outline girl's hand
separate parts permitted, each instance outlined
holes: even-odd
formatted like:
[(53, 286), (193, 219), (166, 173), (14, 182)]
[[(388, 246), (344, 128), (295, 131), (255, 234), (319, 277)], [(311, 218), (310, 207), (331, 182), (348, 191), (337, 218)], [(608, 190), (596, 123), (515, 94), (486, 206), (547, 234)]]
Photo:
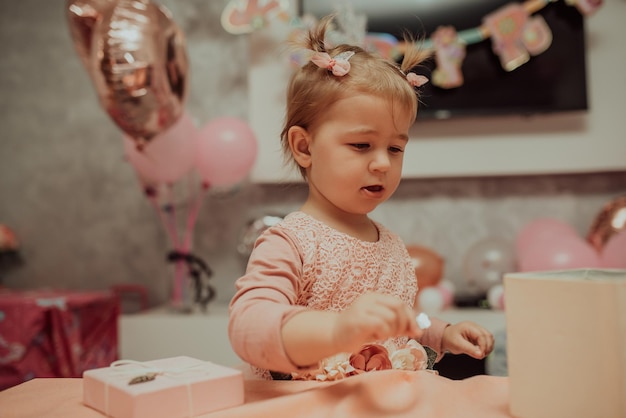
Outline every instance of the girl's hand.
[(376, 293), (366, 293), (358, 298), (349, 308), (341, 312), (336, 318), (333, 329), (333, 338), (338, 352), (352, 352), (357, 350), (364, 344), (392, 337), (401, 336), (421, 337), (423, 332), (417, 325), (414, 312), (401, 300), (393, 296)]
[(494, 336), (487, 330), (479, 325), (469, 321), (462, 322), (448, 326), (444, 331), (442, 341), (442, 350), (455, 354), (466, 354), (477, 359), (481, 359), (485, 357), (492, 351), (494, 343)]

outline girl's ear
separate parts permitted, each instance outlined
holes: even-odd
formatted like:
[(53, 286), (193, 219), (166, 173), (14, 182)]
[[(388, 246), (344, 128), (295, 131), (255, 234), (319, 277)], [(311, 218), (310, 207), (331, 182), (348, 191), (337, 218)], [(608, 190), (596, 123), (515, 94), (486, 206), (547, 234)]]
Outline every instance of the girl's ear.
[(308, 132), (303, 128), (299, 126), (291, 126), (288, 131), (288, 140), (290, 149), (294, 159), (302, 168), (308, 168), (311, 163), (311, 157), (309, 147), (309, 143), (311, 138)]

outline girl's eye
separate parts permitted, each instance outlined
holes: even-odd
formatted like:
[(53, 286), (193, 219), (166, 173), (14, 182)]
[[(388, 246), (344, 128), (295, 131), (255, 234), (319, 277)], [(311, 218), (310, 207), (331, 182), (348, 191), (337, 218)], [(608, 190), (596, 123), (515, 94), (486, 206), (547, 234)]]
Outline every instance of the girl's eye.
[(353, 147), (359, 150), (364, 150), (369, 148), (369, 144), (365, 143), (355, 143), (350, 145), (354, 146)]
[(389, 149), (391, 153), (402, 153), (403, 151), (403, 149), (399, 147), (390, 147)]

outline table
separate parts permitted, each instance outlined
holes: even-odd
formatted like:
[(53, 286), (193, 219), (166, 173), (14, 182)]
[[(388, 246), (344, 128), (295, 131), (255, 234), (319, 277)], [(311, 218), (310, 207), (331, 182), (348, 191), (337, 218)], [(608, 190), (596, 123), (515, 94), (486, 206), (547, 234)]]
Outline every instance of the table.
[[(387, 370), (367, 373), (335, 382), (245, 380), (245, 403), (240, 406), (199, 416), (205, 418), (273, 418), (277, 417), (326, 418), (436, 417), (441, 418), (512, 418), (509, 412), (509, 385), (507, 377), (478, 376), (462, 380), (452, 380), (427, 372), (409, 372), (397, 370)], [(69, 418), (103, 418), (102, 414), (82, 404), (82, 379), (62, 378), (37, 378), (0, 392), (0, 408), (3, 418), (25, 418), (29, 417), (46, 418), (58, 417)]]
[(4, 389), (36, 377), (81, 377), (84, 370), (107, 366), (118, 357), (118, 332), (119, 302), (113, 293), (102, 291), (29, 290), (17, 290), (1, 289), (0, 294), (0, 390)]

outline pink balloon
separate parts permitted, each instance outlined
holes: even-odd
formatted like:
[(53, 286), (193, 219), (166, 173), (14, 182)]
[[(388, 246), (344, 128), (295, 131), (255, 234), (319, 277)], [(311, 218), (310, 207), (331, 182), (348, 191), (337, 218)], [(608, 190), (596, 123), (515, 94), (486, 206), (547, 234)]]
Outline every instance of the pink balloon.
[(440, 284), (435, 287), (440, 291), (440, 292), (443, 298), (443, 304), (444, 308), (452, 306), (454, 302), (454, 292), (453, 288), (444, 284)]
[(128, 161), (134, 168), (137, 175), (144, 185), (165, 183), (170, 184), (178, 180), (191, 171), (194, 167), (195, 153), (195, 138), (197, 134), (197, 130), (192, 120), (187, 114), (183, 114), (175, 124), (165, 131), (156, 136), (140, 151), (136, 146), (136, 141), (131, 137), (124, 134), (124, 145), (125, 155)]
[(247, 123), (241, 119), (230, 117), (225, 117), (212, 120), (201, 129), (197, 138), (197, 144), (196, 167), (203, 180), (211, 186), (231, 186), (243, 180), (248, 174), (256, 159), (257, 151), (257, 142), (254, 133)]
[(622, 230), (611, 237), (606, 243), (602, 250), (601, 258), (602, 260), (602, 267), (607, 268), (626, 268), (626, 230)]
[(518, 256), (518, 266), (520, 271), (564, 270), (568, 269), (585, 268), (596, 268), (601, 267), (601, 260), (599, 255), (592, 246), (578, 235), (563, 234), (559, 236), (550, 236), (543, 239), (524, 249)]
[(578, 233), (575, 229), (566, 223), (553, 218), (541, 218), (532, 221), (523, 227), (517, 236), (515, 244), (518, 256), (528, 249), (537, 245), (542, 245), (542, 242), (557, 237), (568, 236), (577, 237)]

